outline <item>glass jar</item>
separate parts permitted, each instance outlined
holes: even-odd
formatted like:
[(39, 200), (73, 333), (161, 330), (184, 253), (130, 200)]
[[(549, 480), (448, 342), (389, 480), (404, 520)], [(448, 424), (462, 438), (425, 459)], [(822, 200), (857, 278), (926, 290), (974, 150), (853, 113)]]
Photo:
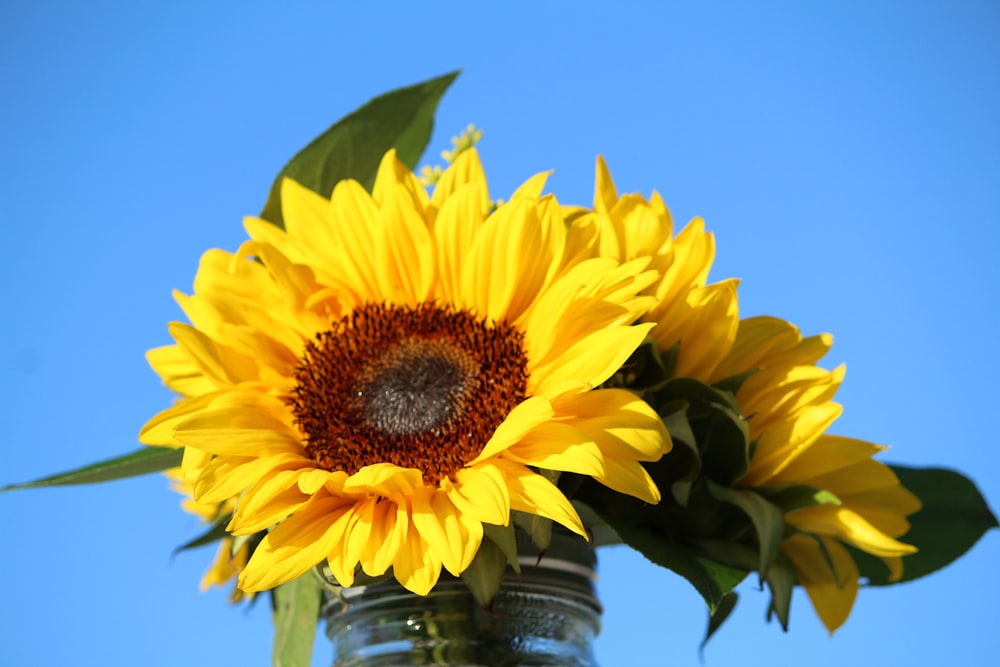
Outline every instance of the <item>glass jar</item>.
[(327, 635), (334, 645), (334, 667), (378, 667), (420, 665), (451, 665), (494, 667), (596, 667), (591, 644), (600, 630), (601, 607), (594, 592), (596, 556), (588, 543), (577, 536), (557, 531), (544, 555), (539, 553), (528, 540), (519, 541), (520, 574), (508, 568), (499, 591), (489, 608), (482, 608), (462, 581), (445, 573), (428, 596), (414, 595), (392, 580), (368, 586), (344, 589), (339, 597), (326, 602), (323, 609)]

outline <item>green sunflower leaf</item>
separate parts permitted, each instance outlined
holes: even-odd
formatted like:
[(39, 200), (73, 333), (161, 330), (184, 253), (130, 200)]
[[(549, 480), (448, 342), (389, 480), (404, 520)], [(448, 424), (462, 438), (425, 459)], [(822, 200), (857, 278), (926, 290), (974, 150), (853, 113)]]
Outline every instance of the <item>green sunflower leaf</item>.
[(897, 581), (889, 581), (889, 570), (881, 560), (856, 549), (850, 549), (862, 575), (866, 577), (871, 585), (886, 585), (908, 581), (922, 577), (946, 566), (956, 560), (972, 547), (987, 530), (998, 527), (998, 521), (974, 483), (958, 472), (939, 468), (914, 468), (892, 465), (891, 468), (905, 488), (916, 495), (922, 501), (922, 509), (909, 517), (911, 528), (900, 540), (919, 549), (917, 553), (903, 557), (903, 577)]
[(213, 523), (210, 528), (191, 540), (181, 545), (174, 549), (173, 556), (183, 551), (192, 549), (207, 545), (230, 536), (226, 529), (232, 515), (228, 514), (220, 518)]
[(687, 579), (703, 598), (712, 614), (716, 613), (725, 598), (747, 575), (748, 571), (726, 565), (700, 555), (687, 547), (665, 535), (659, 534), (651, 527), (635, 525), (627, 521), (615, 521), (613, 517), (605, 516), (607, 522), (614, 528), (625, 544), (640, 552), (653, 563), (669, 569)]
[(699, 652), (703, 655), (704, 650), (711, 638), (724, 622), (735, 608), (739, 596), (734, 592), (730, 592), (725, 594), (714, 612), (709, 614), (709, 621), (705, 636), (702, 641), (699, 647)]
[(412, 170), (423, 153), (431, 136), (436, 108), (442, 96), (458, 75), (457, 71), (416, 85), (391, 91), (373, 99), (336, 123), (306, 146), (285, 165), (275, 179), (261, 214), (262, 218), (280, 227), (284, 226), (280, 198), (281, 182), (286, 176), (324, 197), (329, 197), (336, 183), (345, 179), (355, 179), (371, 192), (379, 162), (389, 149), (396, 148), (398, 158)]
[(469, 567), (462, 571), (460, 577), (480, 605), (484, 607), (488, 606), (498, 592), (508, 564), (508, 557), (500, 547), (490, 539), (484, 539)]
[(653, 392), (649, 400), (662, 416), (668, 406), (672, 408), (679, 400), (687, 403), (686, 416), (698, 448), (703, 472), (705, 476), (724, 486), (731, 486), (734, 481), (744, 475), (749, 468), (750, 449), (749, 428), (731, 394), (717, 389), (692, 378), (676, 378), (667, 382)]
[(92, 484), (149, 474), (180, 466), (183, 453), (182, 449), (159, 447), (143, 447), (134, 452), (95, 463), (69, 471), (22, 483), (11, 484), (0, 488), (0, 492), (22, 489), (69, 485)]
[(282, 584), (272, 590), (273, 618), (275, 632), (271, 664), (275, 667), (310, 667), (317, 626), (319, 618), (322, 596), (322, 589), (319, 579), (310, 571), (292, 581)]

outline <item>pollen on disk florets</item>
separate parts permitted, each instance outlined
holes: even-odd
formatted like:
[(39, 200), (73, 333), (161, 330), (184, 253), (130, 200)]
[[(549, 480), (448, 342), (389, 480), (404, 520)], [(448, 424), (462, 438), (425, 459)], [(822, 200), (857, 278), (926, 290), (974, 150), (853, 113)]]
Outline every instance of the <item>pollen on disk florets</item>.
[(353, 474), (368, 464), (387, 463), (422, 470), (425, 482), (432, 483), (449, 476), (476, 457), (512, 409), (525, 398), (527, 374), (522, 332), (505, 323), (488, 323), (466, 311), (425, 302), (413, 308), (386, 304), (365, 304), (310, 341), (295, 374), (296, 385), (288, 400), (306, 442), (306, 452), (321, 468)]

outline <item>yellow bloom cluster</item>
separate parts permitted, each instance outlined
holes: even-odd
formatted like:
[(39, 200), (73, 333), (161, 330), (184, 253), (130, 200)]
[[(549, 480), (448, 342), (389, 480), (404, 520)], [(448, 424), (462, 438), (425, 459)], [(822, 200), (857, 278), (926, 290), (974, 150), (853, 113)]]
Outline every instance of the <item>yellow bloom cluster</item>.
[(183, 487), (196, 498), (192, 510), (233, 511), (228, 529), (234, 536), (267, 532), (248, 560), (221, 559), (205, 580), (216, 583), (239, 571), (239, 587), (248, 592), (272, 589), (325, 561), (340, 584), (350, 586), (359, 570), (373, 577), (390, 571), (404, 587), (423, 595), (434, 586), (443, 569), (457, 576), (469, 567), (484, 538), (484, 526), (509, 526), (512, 510), (549, 518), (584, 536), (586, 528), (556, 481), (562, 472), (587, 476), (613, 490), (655, 505), (661, 494), (643, 465), (669, 452), (671, 441), (656, 411), (628, 390), (601, 387), (646, 339), (677, 354), (673, 374), (711, 383), (752, 371), (735, 395), (755, 443), (749, 471), (736, 485), (756, 489), (797, 483), (827, 491), (837, 502), (796, 509), (785, 516), (791, 531), (780, 547), (831, 632), (845, 621), (858, 589), (858, 572), (845, 544), (884, 558), (895, 573), (911, 547), (898, 541), (919, 503), (874, 456), (882, 447), (825, 433), (842, 410), (832, 400), (844, 373), (815, 365), (832, 344), (828, 335), (805, 338), (789, 323), (766, 316), (739, 320), (736, 280), (707, 283), (716, 246), (698, 218), (675, 235), (672, 218), (660, 196), (619, 195), (603, 160), (598, 159), (593, 209), (565, 207), (543, 192), (545, 174), (532, 177), (494, 211), (471, 133), (429, 193), (392, 152), (384, 157), (371, 194), (354, 181), (342, 181), (327, 198), (286, 179), (281, 192), (285, 230), (253, 217), (245, 222), (250, 239), (234, 254), (212, 249), (202, 259), (191, 296), (176, 295), (192, 324), (170, 324), (175, 344), (149, 351), (149, 363), (183, 400), (150, 420), (140, 435), (145, 444), (184, 447)]
[(662, 279), (646, 290), (658, 299), (641, 320), (657, 323), (650, 335), (662, 352), (679, 346), (675, 375), (692, 377), (711, 384), (752, 371), (735, 395), (742, 414), (746, 417), (755, 447), (748, 472), (737, 483), (739, 487), (758, 488), (804, 485), (828, 492), (837, 502), (799, 508), (785, 515), (786, 523), (799, 530), (782, 542), (781, 551), (790, 559), (822, 622), (832, 632), (846, 620), (858, 591), (859, 572), (844, 543), (884, 559), (896, 578), (903, 574), (900, 557), (916, 550), (894, 539), (905, 534), (910, 527), (905, 517), (920, 509), (919, 499), (902, 487), (892, 470), (871, 458), (886, 448), (859, 440), (825, 434), (842, 410), (832, 399), (845, 375), (843, 366), (830, 371), (816, 365), (831, 347), (832, 337), (827, 334), (804, 338), (793, 324), (773, 317), (738, 318), (735, 279), (706, 285), (705, 281), (714, 256), (714, 240), (697, 218), (672, 239), (671, 216), (656, 192), (649, 201), (636, 194), (620, 196), (602, 159), (598, 158), (593, 211), (575, 211), (570, 218), (572, 227), (598, 230), (597, 254), (625, 260), (651, 254)]

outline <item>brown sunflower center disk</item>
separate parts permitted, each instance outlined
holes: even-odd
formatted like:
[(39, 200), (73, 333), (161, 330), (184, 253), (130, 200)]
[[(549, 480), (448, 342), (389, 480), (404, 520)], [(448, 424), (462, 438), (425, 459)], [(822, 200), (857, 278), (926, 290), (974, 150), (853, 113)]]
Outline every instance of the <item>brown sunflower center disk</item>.
[(453, 474), (478, 454), (512, 409), (525, 398), (527, 375), (522, 333), (505, 323), (489, 324), (464, 311), (425, 302), (414, 308), (381, 304), (365, 304), (308, 343), (296, 375), (297, 384), (288, 401), (306, 438), (306, 452), (323, 469), (353, 473), (368, 465), (383, 462), (421, 470), (428, 484)]

